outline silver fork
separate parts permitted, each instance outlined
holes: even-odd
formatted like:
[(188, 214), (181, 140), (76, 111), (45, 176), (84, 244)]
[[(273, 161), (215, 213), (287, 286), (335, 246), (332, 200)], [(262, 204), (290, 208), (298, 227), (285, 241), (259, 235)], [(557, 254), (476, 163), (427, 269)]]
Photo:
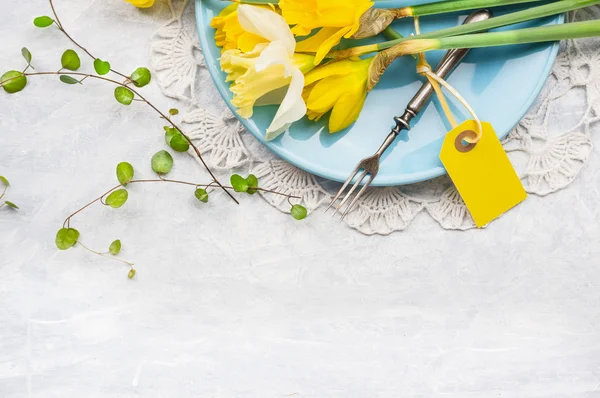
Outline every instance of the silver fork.
[[(421, 88), (408, 104), (402, 117), (393, 117), (396, 124), (392, 129), (377, 152), (372, 156), (362, 159), (346, 181), (325, 211), (328, 211), (338, 200), (345, 190), (362, 169), (362, 172), (340, 203), (336, 208), (336, 212), (340, 212), (345, 204), (348, 202), (354, 192), (366, 177), (368, 179), (343, 212), (341, 219), (343, 219), (354, 206), (358, 200), (364, 193), (378, 173), (381, 156), (395, 140), (402, 130), (410, 130), (410, 121), (420, 113), (434, 93), (434, 89), (429, 82), (425, 82)], [(469, 51), (469, 49), (454, 49), (446, 52), (435, 71), (437, 75), (443, 78), (447, 77), (463, 59)], [(476, 22), (488, 19), (493, 15), (489, 10), (480, 10), (472, 13), (465, 19), (464, 24)]]

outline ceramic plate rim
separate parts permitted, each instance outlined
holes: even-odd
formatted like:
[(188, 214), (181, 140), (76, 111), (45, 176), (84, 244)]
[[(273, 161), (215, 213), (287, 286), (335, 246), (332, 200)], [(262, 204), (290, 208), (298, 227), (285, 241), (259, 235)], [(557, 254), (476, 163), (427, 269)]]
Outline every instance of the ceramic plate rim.
[[(345, 180), (336, 177), (333, 171), (312, 162), (308, 162), (281, 148), (265, 140), (263, 135), (251, 121), (240, 117), (237, 113), (237, 108), (233, 106), (229, 97), (229, 91), (222, 85), (218, 84), (221, 71), (209, 62), (204, 62), (207, 68), (215, 86), (228, 107), (244, 127), (262, 144), (279, 157), (297, 167), (310, 173), (329, 180), (340, 182)], [(516, 113), (515, 122), (511, 124), (511, 128), (499, 135), (500, 139), (504, 139), (524, 117), (535, 102), (549, 77), (558, 54), (560, 43), (555, 41), (552, 46), (542, 73), (535, 88), (521, 109)], [(443, 167), (435, 167), (425, 171), (408, 174), (397, 174), (397, 176), (380, 183), (375, 179), (372, 186), (393, 186), (406, 185), (430, 180), (448, 174)], [(204, 30), (202, 0), (195, 0), (195, 11), (196, 23), (201, 49), (204, 54), (208, 53), (209, 44), (206, 35), (202, 34)], [(564, 23), (565, 14), (558, 14), (557, 24)]]

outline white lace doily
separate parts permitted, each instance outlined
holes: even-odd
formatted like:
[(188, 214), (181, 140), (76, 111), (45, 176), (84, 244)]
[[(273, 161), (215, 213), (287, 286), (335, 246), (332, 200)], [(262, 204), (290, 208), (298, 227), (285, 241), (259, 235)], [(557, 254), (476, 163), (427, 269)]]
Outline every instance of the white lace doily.
[[(196, 31), (193, 5), (174, 1), (183, 11), (174, 10), (174, 17), (157, 30), (151, 41), (151, 61), (157, 80), (165, 95), (181, 100), (190, 110), (184, 113), (183, 126), (199, 147), (211, 167), (231, 171), (254, 173), (259, 179), (262, 187), (301, 196), (308, 210), (314, 210), (327, 202), (338, 185), (313, 176), (277, 158), (246, 132), (220, 99), (205, 67)], [(600, 117), (600, 38), (564, 43), (550, 77), (537, 103), (505, 140), (505, 146), (529, 194), (544, 196), (565, 188), (576, 178), (591, 152), (590, 126)], [(418, 214), (425, 211), (445, 229), (465, 230), (475, 227), (470, 215), (448, 177), (441, 177), (434, 180), (407, 186), (388, 188), (371, 188), (345, 220), (348, 225), (365, 234), (387, 234), (405, 229)], [(593, 7), (569, 15), (569, 20), (600, 18), (600, 7)], [(290, 211), (286, 199), (276, 195), (264, 194), (263, 198), (270, 204), (281, 211)]]

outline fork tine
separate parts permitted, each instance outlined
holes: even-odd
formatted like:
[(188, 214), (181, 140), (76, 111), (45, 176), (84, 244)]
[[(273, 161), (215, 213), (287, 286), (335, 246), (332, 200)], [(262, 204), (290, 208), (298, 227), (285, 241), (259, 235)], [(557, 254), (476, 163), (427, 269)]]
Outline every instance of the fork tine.
[(339, 198), (350, 183), (360, 170), (362, 168), (360, 162), (343, 185), (324, 212), (325, 213), (328, 211)]
[(360, 184), (364, 178), (365, 178), (369, 171), (365, 170), (357, 179), (349, 191), (345, 196), (341, 203), (336, 207), (335, 211), (338, 212), (342, 207), (350, 198), (352, 194)]
[(369, 186), (372, 181), (373, 181), (374, 177), (372, 174), (367, 181), (363, 186), (361, 190), (357, 193), (353, 200), (348, 206), (342, 215), (340, 221), (342, 221), (348, 213), (354, 206), (358, 200)]

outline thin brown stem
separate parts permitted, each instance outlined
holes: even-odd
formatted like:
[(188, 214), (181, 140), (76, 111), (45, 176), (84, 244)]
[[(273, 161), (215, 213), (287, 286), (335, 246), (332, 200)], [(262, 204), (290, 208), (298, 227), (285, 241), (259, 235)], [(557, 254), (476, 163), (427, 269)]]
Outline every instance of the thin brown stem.
[[(138, 179), (129, 181), (128, 184), (143, 183), (171, 183), (184, 185), (198, 187), (210, 187), (214, 182), (207, 184), (201, 184), (178, 180), (160, 178), (158, 179)], [(117, 185), (79, 209), (67, 217), (63, 223), (63, 227), (70, 225), (70, 219), (96, 202), (101, 201), (104, 197), (123, 185)], [(291, 199), (302, 199), (300, 197), (262, 188), (253, 188), (254, 190), (288, 197), (288, 201)], [(225, 189), (230, 190), (234, 190), (234, 188), (230, 186), (224, 186)]]
[[(157, 108), (134, 90), (131, 88), (129, 89), (135, 93), (151, 107), (163, 117), (168, 120), (170, 124), (180, 132), (192, 147), (194, 151), (205, 168), (218, 185), (225, 191), (236, 204), (240, 204), (222, 185), (217, 179), (204, 160), (198, 148), (193, 143), (189, 137)], [(58, 27), (60, 31), (64, 33), (71, 42), (84, 51), (87, 55), (93, 59), (97, 58), (71, 37), (65, 29), (60, 20), (53, 4), (53, 0), (49, 0), (50, 5)], [(131, 81), (130, 77), (110, 68), (110, 70), (114, 73), (121, 76), (127, 80)], [(126, 83), (116, 83), (126, 88)], [(183, 6), (185, 9), (186, 0)]]
[(109, 256), (108, 253), (101, 253), (89, 248), (82, 243), (82, 242), (78, 240), (77, 243), (78, 243), (85, 249), (92, 253), (111, 260), (115, 261), (120, 262), (127, 265), (132, 269), (133, 269), (133, 263), (113, 257), (114, 256)]
[[(141, 183), (164, 182), (171, 183), (180, 184), (198, 187), (203, 187), (207, 188), (211, 186), (214, 182), (207, 184), (200, 184), (196, 183), (177, 180), (165, 179), (162, 178), (160, 179), (133, 180), (128, 183)], [(300, 197), (287, 194), (271, 190), (260, 188), (252, 188), (253, 190), (268, 193), (284, 196), (291, 198), (301, 199)], [(229, 190), (234, 190), (234, 188), (230, 186), (225, 186), (223, 187)]]
[[(53, 0), (49, 0), (50, 5), (57, 25), (60, 31), (63, 32), (68, 39), (83, 51), (90, 57), (95, 60), (97, 58), (89, 52), (89, 51), (76, 41), (69, 34), (64, 28), (60, 20), (53, 4)], [(125, 78), (129, 77), (113, 69), (110, 69), (110, 71), (116, 74)]]
[(105, 193), (99, 197), (93, 200), (67, 217), (64, 222), (63, 225), (63, 229), (67, 223), (70, 223), (70, 219), (88, 207), (100, 200), (104, 197), (109, 194), (116, 189), (120, 187), (121, 187), (121, 185), (117, 185), (109, 190)]
[[(78, 76), (106, 81), (122, 87), (126, 87), (135, 94), (135, 95), (149, 106), (170, 124), (174, 128), (179, 131), (193, 149), (202, 164), (212, 178), (231, 198), (237, 205), (239, 202), (218, 180), (203, 158), (198, 148), (187, 135), (183, 132), (181, 128), (170, 119), (166, 114), (161, 111), (141, 94), (133, 88), (127, 86), (123, 83), (106, 77), (88, 74), (76, 72), (63, 73), (64, 74), (74, 76)], [(59, 75), (62, 73), (55, 72), (37, 72), (33, 73), (29, 73), (23, 74), (26, 76), (51, 75)], [(7, 82), (5, 81), (0, 83), (1, 84)]]

